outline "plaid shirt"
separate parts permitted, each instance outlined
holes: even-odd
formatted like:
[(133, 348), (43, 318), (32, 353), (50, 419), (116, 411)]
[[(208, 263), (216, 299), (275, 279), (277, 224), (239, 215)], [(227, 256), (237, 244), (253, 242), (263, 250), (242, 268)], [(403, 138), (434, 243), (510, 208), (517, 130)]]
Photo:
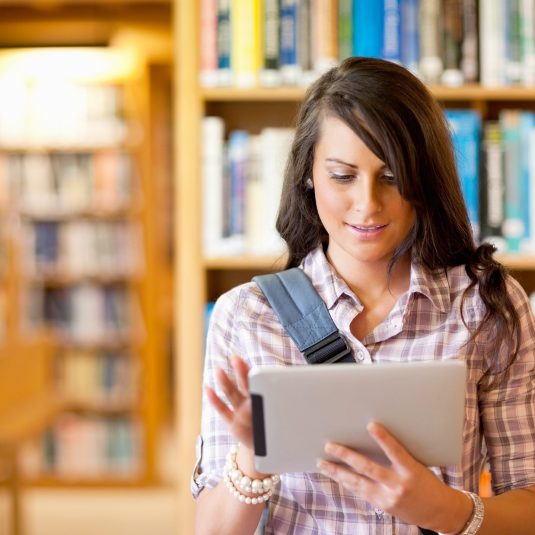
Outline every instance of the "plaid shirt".
[[(470, 331), (482, 321), (485, 309), (476, 287), (469, 292), (463, 308), (466, 327), (461, 318), (461, 298), (470, 282), (462, 266), (431, 273), (412, 263), (409, 290), (398, 301), (385, 320), (361, 341), (351, 334), (350, 323), (364, 309), (358, 298), (335, 272), (320, 247), (306, 257), (301, 266), (325, 302), (335, 323), (350, 345), (357, 364), (380, 362), (452, 359), (463, 359), (467, 364), (467, 375), (462, 465), (430, 469), (449, 486), (477, 492), (484, 455), (484, 440), (491, 469), (494, 492), (498, 493), (535, 484), (535, 322), (526, 294), (514, 279), (508, 278), (508, 291), (520, 317), (521, 333), (520, 351), (514, 363), (504, 372), (510, 349), (505, 342), (497, 352), (490, 344), (494, 334), (487, 329), (481, 332), (475, 341), (470, 341)], [(289, 473), (284, 475), (269, 503), (269, 519), (265, 533), (288, 534), (389, 534), (418, 535), (417, 527), (407, 525), (347, 491), (332, 480), (318, 473)], [(306, 361), (283, 328), (256, 284), (248, 283), (231, 290), (218, 299), (211, 318), (207, 343), (204, 381), (215, 388), (214, 372), (217, 366), (230, 371), (229, 355), (241, 355), (251, 367), (269, 365), (305, 365)], [(194, 497), (205, 487), (212, 488), (220, 482), (228, 448), (236, 442), (204, 396), (201, 436), (198, 445), (199, 460), (191, 483)]]

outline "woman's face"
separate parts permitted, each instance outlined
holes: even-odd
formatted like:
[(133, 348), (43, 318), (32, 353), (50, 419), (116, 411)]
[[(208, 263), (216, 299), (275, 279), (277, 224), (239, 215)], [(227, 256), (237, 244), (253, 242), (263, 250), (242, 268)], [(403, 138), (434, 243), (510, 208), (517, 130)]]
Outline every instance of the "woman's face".
[(396, 178), (386, 166), (343, 121), (335, 117), (326, 117), (322, 122), (319, 140), (315, 148), (313, 168), (313, 180), (316, 203), (320, 218), (329, 236), (328, 255), (334, 264), (356, 261), (369, 263), (389, 261), (395, 250), (406, 238), (415, 222), (415, 213), (412, 205), (402, 198), (397, 187)]

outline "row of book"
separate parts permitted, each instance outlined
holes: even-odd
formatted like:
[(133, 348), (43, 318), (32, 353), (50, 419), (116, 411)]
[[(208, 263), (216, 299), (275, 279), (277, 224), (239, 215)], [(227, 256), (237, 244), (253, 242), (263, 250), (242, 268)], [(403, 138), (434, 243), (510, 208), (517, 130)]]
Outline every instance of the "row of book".
[(535, 0), (201, 0), (201, 60), (200, 83), (205, 87), (234, 85), (241, 87), (308, 84), (317, 76), (343, 59), (352, 56), (378, 57), (403, 64), (426, 82), (453, 86), (480, 81), (485, 86), (520, 84), (533, 85), (535, 81)]
[(135, 419), (126, 417), (102, 418), (83, 414), (67, 413), (58, 417), (52, 426), (37, 439), (26, 443), (21, 457), (25, 474), (30, 477), (38, 477), (50, 474), (66, 479), (96, 479), (104, 477), (135, 478), (140, 472), (143, 445), (141, 427)]
[(139, 384), (139, 361), (130, 354), (114, 351), (92, 351), (77, 349), (71, 349), (66, 352), (58, 362), (57, 377), (60, 390), (68, 401), (72, 402), (111, 409), (116, 407), (120, 408), (131, 405), (138, 396)]
[(62, 222), (52, 221), (29, 221), (24, 225), (23, 242), (26, 250), (24, 264), (28, 275), (40, 277), (66, 278), (95, 277), (122, 277), (139, 275), (143, 270), (142, 237), (142, 229), (138, 223), (125, 220), (106, 220), (76, 219)]
[(284, 248), (274, 226), (281, 192), (285, 164), (294, 134), (294, 130), (287, 128), (264, 128), (257, 136), (243, 130), (231, 131), (226, 142), (224, 121), (218, 117), (204, 117), (202, 125), (203, 146), (202, 163), (203, 189), (203, 233), (204, 251), (207, 256), (247, 254), (279, 254)]
[[(246, 254), (275, 255), (283, 251), (284, 247), (274, 227), (281, 191), (284, 168), (293, 134), (289, 129), (267, 128), (257, 135), (241, 130), (229, 132), (226, 140), (223, 119), (207, 116), (203, 123), (203, 210), (204, 252), (207, 257)], [(535, 113), (526, 111), (505, 109), (500, 112), (498, 120), (483, 123), (479, 111), (466, 109), (446, 109), (445, 114), (450, 126), (460, 180), (475, 239), (493, 241), (501, 252), (535, 252)]]
[(133, 338), (140, 339), (142, 332), (141, 314), (139, 301), (134, 293), (126, 284), (102, 284), (84, 283), (69, 286), (49, 287), (38, 285), (32, 286), (28, 291), (25, 306), (25, 318), (30, 327), (48, 326), (54, 329), (65, 342), (80, 345), (113, 345)]
[(483, 123), (477, 111), (471, 110), (447, 110), (446, 114), (451, 126), (459, 173), (469, 215), (473, 225), (476, 237), (481, 240), (492, 241), (502, 252), (521, 253), (533, 253), (535, 249), (535, 116), (533, 112), (511, 109), (500, 110), (497, 120)]
[(88, 211), (97, 211), (106, 212), (126, 209), (131, 205), (137, 192), (134, 166), (130, 154), (117, 150), (96, 150), (92, 152), (73, 153), (57, 151), (47, 152), (32, 152), (2, 153), (0, 149), (0, 197), (17, 201), (20, 211), (31, 214), (58, 217)]
[(15, 75), (0, 77), (0, 147), (7, 148), (53, 146), (101, 146), (116, 145), (124, 142), (127, 136), (127, 126), (124, 116), (123, 92), (121, 87), (112, 85), (82, 84), (68, 81), (51, 76), (46, 79), (30, 79)]

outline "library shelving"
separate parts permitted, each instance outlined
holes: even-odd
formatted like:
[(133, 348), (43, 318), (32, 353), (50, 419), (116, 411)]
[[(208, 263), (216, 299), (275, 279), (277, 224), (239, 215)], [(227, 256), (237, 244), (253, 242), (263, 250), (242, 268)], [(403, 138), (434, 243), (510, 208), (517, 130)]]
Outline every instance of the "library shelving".
[[(192, 532), (194, 524), (194, 509), (190, 494), (190, 479), (195, 460), (195, 443), (200, 427), (200, 419), (205, 305), (235, 285), (250, 280), (253, 275), (280, 269), (284, 263), (283, 257), (246, 255), (205, 257), (203, 249), (202, 208), (203, 204), (202, 179), (202, 121), (204, 116), (216, 116), (224, 118), (226, 135), (230, 130), (243, 129), (256, 134), (265, 126), (292, 126), (300, 102), (306, 92), (303, 87), (250, 88), (222, 87), (201, 87), (199, 82), (200, 54), (191, 48), (191, 43), (198, 43), (200, 39), (201, 14), (193, 5), (175, 0), (176, 111), (176, 154), (185, 156), (176, 159), (176, 220), (176, 286), (177, 324), (175, 344), (177, 355), (176, 377), (177, 391), (177, 424), (179, 436), (180, 476), (180, 516), (184, 532)], [(508, 108), (535, 110), (535, 88), (531, 86), (486, 87), (473, 82), (459, 87), (429, 86), (432, 92), (445, 108), (463, 108), (478, 110), (483, 119), (497, 120), (500, 110)], [(498, 257), (506, 265), (529, 293), (535, 291), (535, 254), (505, 253)]]
[(134, 50), (111, 46), (11, 49), (0, 54), (1, 85), (0, 171), (2, 187), (8, 192), (11, 226), (7, 241), (12, 251), (12, 272), (18, 274), (11, 291), (9, 305), (18, 321), (7, 328), (28, 337), (44, 329), (50, 334), (53, 356), (48, 374), (52, 390), (62, 399), (62, 410), (41, 434), (24, 443), (21, 458), (24, 476), (32, 485), (135, 485), (157, 483), (157, 446), (166, 408), (167, 339), (171, 328), (170, 283), (171, 261), (162, 222), (167, 200), (162, 193), (162, 179), (169, 179), (157, 155), (169, 147), (151, 145), (156, 131), (155, 115), (170, 103), (154, 100), (163, 78), (156, 68)]

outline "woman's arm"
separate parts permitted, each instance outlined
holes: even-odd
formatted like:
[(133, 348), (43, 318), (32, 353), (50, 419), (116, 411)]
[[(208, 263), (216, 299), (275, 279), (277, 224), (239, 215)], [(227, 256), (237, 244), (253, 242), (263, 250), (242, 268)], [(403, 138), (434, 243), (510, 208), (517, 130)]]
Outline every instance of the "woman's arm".
[[(224, 482), (220, 482), (215, 488), (203, 490), (197, 499), (196, 524), (196, 535), (251, 535), (256, 531), (265, 504), (248, 505), (241, 502), (230, 493)], [(257, 473), (254, 467), (253, 452), (242, 445), (238, 450), (237, 463), (241, 470), (251, 477), (260, 479), (267, 476)]]
[[(456, 534), (461, 532), (472, 516), (473, 510), (471, 499), (465, 494), (449, 487), (438, 479), (431, 471), (414, 459), (406, 449), (384, 428), (377, 424), (371, 424), (368, 431), (381, 447), (392, 463), (389, 467), (382, 466), (355, 451), (337, 444), (327, 444), (326, 452), (340, 460), (343, 464), (321, 461), (319, 467), (324, 474), (334, 479), (353, 493), (394, 516), (398, 517), (406, 522), (445, 534)], [(535, 535), (535, 485), (524, 489), (515, 489), (494, 497), (483, 499), (485, 510), (483, 523), (478, 531), (478, 535)]]
[[(225, 422), (230, 432), (240, 444), (237, 452), (236, 463), (243, 474), (253, 479), (263, 480), (270, 475), (257, 472), (255, 467), (252, 434), (252, 426), (251, 403), (248, 391), (248, 366), (241, 358), (232, 356), (231, 360), (237, 382), (232, 381), (225, 371), (221, 369), (216, 371), (217, 382), (230, 403), (230, 407), (218, 396), (213, 388), (206, 386), (206, 393), (211, 405)], [(204, 489), (197, 498), (196, 531), (198, 535), (252, 535), (255, 531), (260, 519), (265, 504), (245, 504), (232, 494), (226, 486), (225, 482), (221, 481), (214, 489)], [(240, 491), (244, 495), (254, 498), (254, 494)]]

